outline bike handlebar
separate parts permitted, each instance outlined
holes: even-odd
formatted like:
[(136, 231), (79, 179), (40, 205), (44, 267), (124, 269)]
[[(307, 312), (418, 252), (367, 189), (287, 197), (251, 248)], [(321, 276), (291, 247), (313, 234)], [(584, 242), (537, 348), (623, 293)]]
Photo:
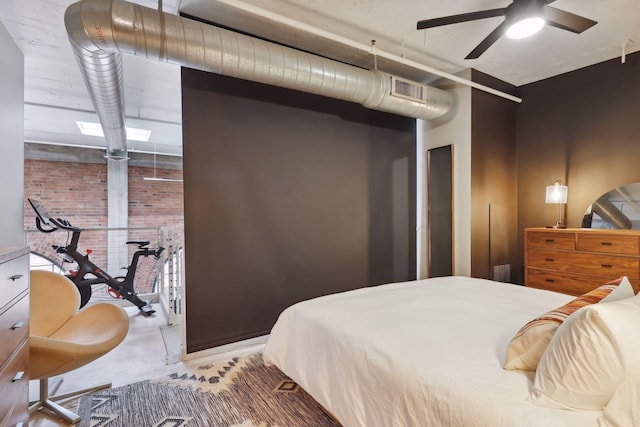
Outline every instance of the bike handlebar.
[(59, 228), (55, 227), (51, 227), (50, 229), (46, 229), (42, 227), (42, 222), (39, 217), (36, 217), (36, 226), (39, 231), (46, 233), (50, 233), (55, 231)]
[[(73, 226), (68, 220), (61, 218), (51, 218), (45, 210), (41, 203), (37, 200), (27, 199), (30, 204), (36, 213), (36, 227), (41, 231), (47, 233), (55, 231), (59, 228), (70, 231), (82, 231), (81, 228)], [(43, 228), (43, 224), (51, 228), (47, 229)]]

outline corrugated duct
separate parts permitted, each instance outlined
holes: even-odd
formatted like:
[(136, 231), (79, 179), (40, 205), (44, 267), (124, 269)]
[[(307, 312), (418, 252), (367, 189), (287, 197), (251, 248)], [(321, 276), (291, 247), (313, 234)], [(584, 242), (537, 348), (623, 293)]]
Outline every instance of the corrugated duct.
[(428, 120), (444, 116), (453, 107), (453, 97), (445, 91), (416, 83), (425, 93), (422, 102), (391, 95), (392, 75), (383, 72), (366, 70), (192, 20), (120, 0), (83, 0), (69, 6), (65, 14), (65, 24), (72, 47), (104, 131), (107, 144), (107, 157), (125, 159), (127, 155), (123, 80), (122, 76), (121, 53), (145, 57), (152, 60), (178, 64), (185, 67), (359, 103), (368, 108)]
[(632, 229), (632, 223), (630, 219), (617, 207), (608, 199), (605, 197), (601, 197), (592, 204), (592, 210), (602, 218), (606, 222), (616, 229)]

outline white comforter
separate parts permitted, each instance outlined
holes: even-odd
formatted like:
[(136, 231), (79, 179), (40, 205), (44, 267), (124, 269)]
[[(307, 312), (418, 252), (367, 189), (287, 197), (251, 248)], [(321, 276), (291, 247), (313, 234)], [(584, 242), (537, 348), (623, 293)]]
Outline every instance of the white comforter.
[(509, 427), (520, 426), (596, 426), (599, 412), (558, 410), (539, 407), (527, 401), (534, 373), (502, 370), (507, 344), (519, 328), (533, 318), (572, 299), (566, 295), (508, 284), (464, 277), (448, 277), (372, 287), (322, 297), (295, 304), (284, 311), (272, 330), (264, 352), (265, 361), (276, 365), (287, 375), (297, 382), (345, 426), (465, 426)]

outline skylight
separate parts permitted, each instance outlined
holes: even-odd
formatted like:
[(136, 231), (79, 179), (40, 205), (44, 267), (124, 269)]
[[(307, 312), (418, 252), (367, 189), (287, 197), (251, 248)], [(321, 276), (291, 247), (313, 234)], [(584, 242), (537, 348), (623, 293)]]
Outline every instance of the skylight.
[[(76, 121), (76, 125), (77, 124), (80, 130), (83, 135), (104, 137), (104, 133), (100, 124), (92, 122)], [(150, 130), (126, 127), (126, 132), (127, 140), (136, 141), (148, 142), (150, 138), (151, 132)]]

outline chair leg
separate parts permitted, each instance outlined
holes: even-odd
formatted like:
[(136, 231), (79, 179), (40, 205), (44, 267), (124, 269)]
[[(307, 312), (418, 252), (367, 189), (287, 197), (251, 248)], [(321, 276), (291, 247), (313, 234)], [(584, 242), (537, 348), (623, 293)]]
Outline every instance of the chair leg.
[[(47, 379), (47, 397), (50, 397), (55, 394), (58, 389), (63, 381), (62, 375), (57, 377)], [(39, 379), (39, 395), (38, 399), (41, 399), (42, 384)], [(40, 400), (29, 401), (30, 407)]]
[(71, 392), (64, 394), (52, 396), (49, 397), (49, 400), (58, 401), (73, 397), (78, 397), (98, 391), (111, 388), (113, 384), (109, 383), (100, 385)]
[[(86, 394), (112, 387), (110, 383), (67, 393), (65, 394), (54, 396), (49, 396), (48, 378), (40, 379), (39, 400), (29, 407), (29, 415), (43, 408), (61, 417), (66, 421), (72, 424), (76, 424), (81, 420), (80, 416), (56, 403), (56, 401), (64, 400), (73, 397), (79, 397)], [(58, 383), (55, 388), (59, 387)]]
[(32, 414), (38, 410), (45, 409), (62, 418), (66, 421), (72, 424), (76, 424), (81, 420), (80, 416), (50, 400), (48, 396), (49, 391), (48, 388), (48, 378), (40, 379), (39, 400), (29, 407), (29, 414)]

